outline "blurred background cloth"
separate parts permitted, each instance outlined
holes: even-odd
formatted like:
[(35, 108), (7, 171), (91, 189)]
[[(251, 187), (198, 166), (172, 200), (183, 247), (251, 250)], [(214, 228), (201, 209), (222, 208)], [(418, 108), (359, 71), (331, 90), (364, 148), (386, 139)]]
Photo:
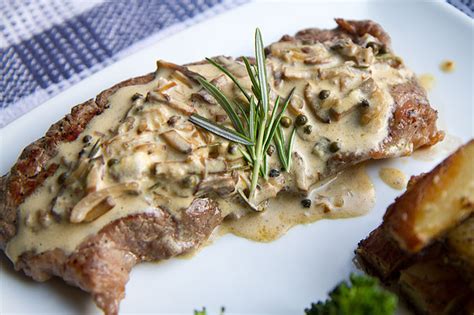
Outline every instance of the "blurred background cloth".
[[(2, 79), (0, 113), (0, 128), (73, 84), (89, 76), (96, 71), (151, 42), (247, 1), (246, 0), (69, 0), (0, 0), (2, 18), (1, 25), (1, 57)], [(447, 1), (472, 17), (474, 13), (474, 6), (472, 0), (449, 0)]]
[(202, 20), (229, 9), (246, 0), (79, 0), (0, 0), (2, 18), (1, 25), (1, 58), (2, 78), (0, 114), (0, 128), (74, 84), (109, 64), (139, 49), (151, 41), (164, 37)]

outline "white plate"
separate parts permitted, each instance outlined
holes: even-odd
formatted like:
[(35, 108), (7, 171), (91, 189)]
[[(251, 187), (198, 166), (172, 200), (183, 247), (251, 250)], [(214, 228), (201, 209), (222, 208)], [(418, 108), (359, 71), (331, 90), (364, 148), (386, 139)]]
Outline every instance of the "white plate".
[[(429, 94), (432, 104), (440, 113), (439, 125), (458, 140), (457, 145), (473, 137), (473, 21), (447, 4), (438, 2), (312, 2), (298, 3), (288, 2), (261, 2), (247, 4), (176, 34), (114, 64), (81, 82), (0, 130), (1, 154), (0, 171), (3, 175), (14, 162), (22, 148), (42, 135), (49, 126), (68, 112), (71, 106), (92, 97), (98, 92), (121, 80), (148, 72), (155, 68), (155, 60), (159, 58), (181, 63), (199, 60), (206, 56), (222, 54), (235, 56), (252, 54), (252, 38), (254, 29), (257, 25), (262, 29), (266, 44), (276, 40), (286, 33), (292, 34), (300, 29), (310, 27), (334, 28), (332, 17), (363, 19), (369, 18), (379, 22), (391, 34), (395, 51), (404, 58), (408, 66), (419, 74), (430, 73), (436, 77), (435, 87)], [(432, 151), (432, 158), (426, 161), (409, 158), (370, 163), (369, 171), (376, 185), (377, 195), (376, 207), (367, 216), (341, 220), (323, 220), (310, 225), (295, 227), (279, 240), (268, 244), (256, 243), (229, 235), (222, 238), (190, 260), (174, 259), (157, 264), (150, 263), (139, 265), (133, 270), (121, 308), (121, 313), (192, 314), (192, 310), (204, 305), (216, 315), (221, 305), (225, 305), (229, 314), (303, 314), (303, 309), (313, 301), (325, 298), (328, 290), (355, 270), (352, 260), (356, 244), (379, 224), (386, 208), (400, 192), (390, 189), (377, 178), (377, 171), (381, 166), (392, 165), (410, 175), (429, 170), (450, 152), (452, 141)], [(0, 313), (71, 314), (97, 313), (98, 311), (86, 294), (77, 289), (69, 287), (56, 280), (43, 284), (37, 283), (15, 272), (5, 257), (1, 257), (2, 267), (0, 283)], [(457, 68), (454, 73), (446, 74), (439, 71), (439, 63), (446, 59), (455, 60)]]

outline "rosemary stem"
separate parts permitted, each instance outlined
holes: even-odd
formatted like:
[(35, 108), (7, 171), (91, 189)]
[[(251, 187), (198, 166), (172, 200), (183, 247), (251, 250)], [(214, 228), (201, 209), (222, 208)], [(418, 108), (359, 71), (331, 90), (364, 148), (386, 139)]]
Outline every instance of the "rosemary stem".
[[(252, 203), (255, 197), (256, 189), (258, 182), (259, 174), (262, 161), (263, 154), (266, 154), (263, 151), (264, 130), (264, 128), (259, 128), (257, 141), (255, 151), (255, 158), (253, 166), (252, 177), (250, 189), (249, 194), (249, 199)], [(263, 119), (260, 126), (266, 126), (267, 116), (265, 113)]]

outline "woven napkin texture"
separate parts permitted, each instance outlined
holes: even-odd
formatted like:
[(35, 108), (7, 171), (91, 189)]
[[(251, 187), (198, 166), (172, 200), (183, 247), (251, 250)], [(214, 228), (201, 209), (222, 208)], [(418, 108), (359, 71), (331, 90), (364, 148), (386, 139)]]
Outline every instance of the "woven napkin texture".
[(229, 9), (246, 1), (243, 0), (66, 0), (1, 0), (1, 39), (0, 43), (2, 76), (1, 81), (0, 127), (4, 126), (61, 91), (124, 56), (142, 47), (145, 40), (162, 38), (194, 23)]

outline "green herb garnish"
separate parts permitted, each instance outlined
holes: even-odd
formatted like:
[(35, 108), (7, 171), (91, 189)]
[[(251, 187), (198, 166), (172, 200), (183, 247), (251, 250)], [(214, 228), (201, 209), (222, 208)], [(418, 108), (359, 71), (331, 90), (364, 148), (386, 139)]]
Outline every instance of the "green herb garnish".
[(276, 99), (273, 108), (270, 113), (269, 94), (269, 88), (266, 71), (264, 47), (260, 30), (257, 28), (255, 34), (255, 65), (251, 64), (247, 58), (242, 58), (252, 85), (251, 95), (230, 72), (212, 59), (207, 58), (207, 61), (219, 69), (231, 79), (245, 96), (247, 103), (243, 104), (230, 100), (214, 85), (201, 77), (197, 79), (204, 89), (211, 94), (226, 112), (235, 131), (215, 123), (197, 114), (192, 114), (190, 118), (191, 122), (225, 139), (246, 146), (240, 150), (246, 160), (252, 167), (251, 183), (247, 200), (253, 205), (259, 177), (268, 178), (268, 158), (266, 153), (272, 141), (275, 142), (279, 158), (284, 170), (289, 171), (291, 166), (291, 152), (295, 137), (295, 130), (292, 131), (289, 141), (286, 143), (280, 124), (281, 119), (287, 107), (294, 92), (294, 87), (283, 102), (278, 95)]
[(305, 315), (330, 315), (334, 314), (341, 315), (393, 315), (397, 305), (397, 297), (392, 293), (381, 288), (378, 283), (377, 279), (369, 276), (352, 274), (350, 276), (350, 285), (345, 281), (341, 283), (329, 293), (329, 298), (324, 302), (320, 302), (311, 305), (311, 308), (305, 310)]

